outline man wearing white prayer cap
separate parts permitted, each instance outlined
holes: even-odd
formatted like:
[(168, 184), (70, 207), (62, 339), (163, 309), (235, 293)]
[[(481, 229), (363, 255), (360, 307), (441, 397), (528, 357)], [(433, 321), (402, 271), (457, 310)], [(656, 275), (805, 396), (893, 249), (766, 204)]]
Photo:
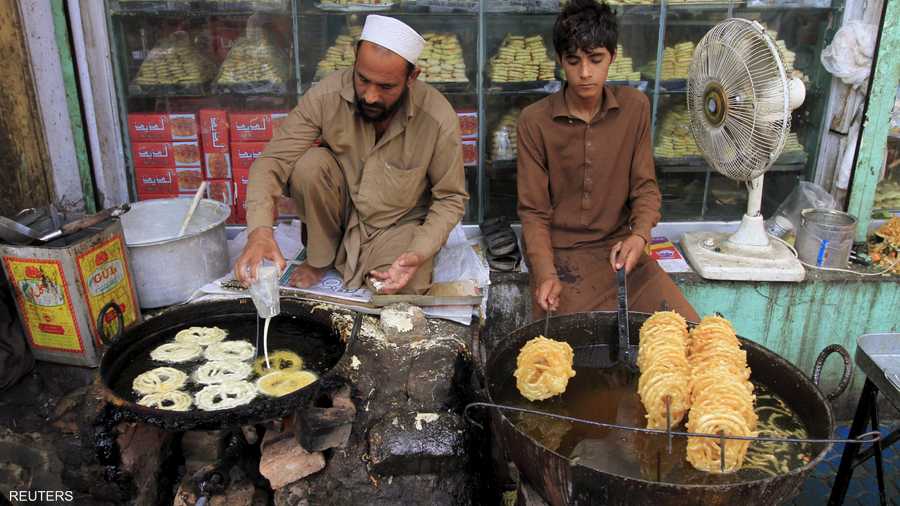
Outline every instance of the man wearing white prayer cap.
[(306, 288), (318, 283), (329, 269), (337, 269), (347, 288), (354, 289), (366, 284), (380, 293), (424, 293), (430, 286), (434, 257), (464, 213), (467, 198), (458, 117), (446, 98), (425, 82), (418, 81), (419, 70), (414, 66), (426, 42), (416, 31), (397, 19), (369, 14), (356, 49), (354, 68), (335, 71), (306, 92), (277, 131), (262, 155), (251, 166), (246, 200), (248, 241), (235, 266), (235, 276), (245, 284), (254, 281), (258, 264), (266, 258), (282, 267), (286, 264), (272, 233), (277, 197), (289, 192), (305, 227), (306, 261), (295, 270), (291, 283)]

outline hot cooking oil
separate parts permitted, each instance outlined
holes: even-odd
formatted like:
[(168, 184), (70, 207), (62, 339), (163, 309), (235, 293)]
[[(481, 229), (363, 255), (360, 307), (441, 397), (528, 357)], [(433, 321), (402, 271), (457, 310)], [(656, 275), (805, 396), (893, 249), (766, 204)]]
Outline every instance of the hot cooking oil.
[[(506, 412), (516, 426), (546, 448), (597, 471), (633, 478), (679, 484), (720, 484), (762, 479), (803, 466), (821, 450), (816, 445), (779, 443), (755, 441), (751, 444), (741, 470), (730, 474), (711, 474), (694, 469), (686, 459), (686, 437), (673, 437), (670, 454), (666, 436), (604, 428), (527, 413)], [(623, 367), (609, 369), (580, 368), (562, 395), (541, 402), (530, 402), (519, 395), (513, 376), (500, 387), (498, 398), (520, 400), (514, 406), (605, 423), (642, 428), (646, 427), (645, 411), (637, 393), (638, 374)], [(756, 405), (755, 410), (759, 417), (757, 429), (761, 436), (806, 438), (807, 431), (795, 413), (777, 396), (755, 382)], [(685, 431), (684, 422), (672, 430)]]

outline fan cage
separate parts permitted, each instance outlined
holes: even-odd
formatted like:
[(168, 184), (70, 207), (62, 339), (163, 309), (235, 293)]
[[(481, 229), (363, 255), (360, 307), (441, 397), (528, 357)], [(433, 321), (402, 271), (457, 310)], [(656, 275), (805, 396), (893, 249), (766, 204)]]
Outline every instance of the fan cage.
[[(788, 81), (780, 51), (760, 24), (733, 17), (718, 24), (705, 35), (696, 47), (690, 68), (687, 95), (691, 131), (704, 157), (710, 165), (725, 176), (740, 181), (750, 181), (764, 174), (780, 155), (790, 130), (791, 116)], [(710, 106), (717, 96), (721, 99), (725, 108), (724, 112), (711, 110)]]

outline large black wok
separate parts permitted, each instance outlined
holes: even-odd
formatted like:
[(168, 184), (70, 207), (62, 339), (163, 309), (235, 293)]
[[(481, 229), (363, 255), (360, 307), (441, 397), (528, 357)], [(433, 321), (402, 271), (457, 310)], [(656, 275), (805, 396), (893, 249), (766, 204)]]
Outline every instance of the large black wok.
[[(134, 376), (161, 364), (149, 360), (150, 351), (161, 344), (172, 340), (176, 332), (189, 326), (218, 326), (229, 330), (229, 339), (240, 337), (254, 344), (256, 336), (256, 310), (250, 299), (242, 299), (191, 304), (169, 310), (130, 329), (112, 343), (103, 356), (100, 367), (101, 382), (111, 408), (111, 417), (118, 421), (127, 420), (147, 423), (172, 431), (225, 429), (280, 418), (307, 404), (325, 383), (339, 381), (330, 373), (343, 355), (345, 344), (332, 328), (331, 313), (326, 311), (311, 311), (307, 305), (290, 299), (281, 299), (281, 314), (271, 321), (269, 333), (269, 350), (290, 349), (304, 358), (306, 368), (319, 373), (319, 381), (283, 397), (273, 398), (261, 395), (246, 405), (221, 411), (203, 411), (194, 407), (185, 412), (152, 409), (139, 405), (131, 387)], [(192, 366), (175, 365), (187, 371)]]
[[(617, 505), (652, 504), (656, 506), (694, 504), (699, 505), (776, 504), (792, 496), (804, 478), (819, 462), (832, 444), (816, 444), (807, 464), (773, 477), (738, 482), (669, 483), (604, 472), (578, 463), (544, 446), (525, 432), (515, 421), (513, 412), (491, 409), (491, 425), (501, 447), (532, 486), (552, 505), (578, 504)], [(753, 380), (783, 399), (803, 422), (810, 438), (827, 439), (832, 436), (834, 425), (832, 409), (818, 388), (797, 368), (776, 354), (755, 343), (742, 338)], [(538, 322), (517, 329), (488, 356), (485, 373), (490, 401), (497, 404), (522, 406), (523, 400), (517, 393), (510, 393), (509, 382), (515, 368), (518, 352), (525, 342), (543, 333), (543, 322)], [(608, 340), (613, 342), (617, 333), (615, 312), (594, 312), (555, 317), (552, 321), (550, 337), (568, 342), (575, 348)], [(650, 314), (630, 313), (631, 344), (636, 345), (640, 326)], [(530, 403), (533, 409), (541, 410), (541, 403)]]

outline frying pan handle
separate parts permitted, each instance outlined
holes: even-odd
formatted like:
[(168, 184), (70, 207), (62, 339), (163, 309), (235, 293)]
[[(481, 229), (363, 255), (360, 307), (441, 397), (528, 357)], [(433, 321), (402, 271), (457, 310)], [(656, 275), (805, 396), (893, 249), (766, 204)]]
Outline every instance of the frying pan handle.
[[(118, 340), (121, 336), (124, 330), (124, 315), (119, 305), (115, 301), (111, 301), (104, 306), (100, 311), (97, 318), (96, 325), (98, 337), (103, 345), (109, 345)], [(111, 337), (106, 335), (106, 328), (104, 324), (106, 320), (106, 314), (111, 310), (115, 312), (118, 320), (118, 329), (115, 335)]]
[(820, 382), (822, 369), (826, 360), (832, 353), (836, 353), (840, 354), (844, 365), (842, 376), (838, 385), (834, 391), (826, 395), (826, 398), (831, 401), (843, 394), (851, 381), (853, 373), (853, 362), (847, 350), (842, 346), (838, 344), (831, 344), (823, 349), (818, 356), (815, 362), (812, 379), (814, 384), (818, 387)]

